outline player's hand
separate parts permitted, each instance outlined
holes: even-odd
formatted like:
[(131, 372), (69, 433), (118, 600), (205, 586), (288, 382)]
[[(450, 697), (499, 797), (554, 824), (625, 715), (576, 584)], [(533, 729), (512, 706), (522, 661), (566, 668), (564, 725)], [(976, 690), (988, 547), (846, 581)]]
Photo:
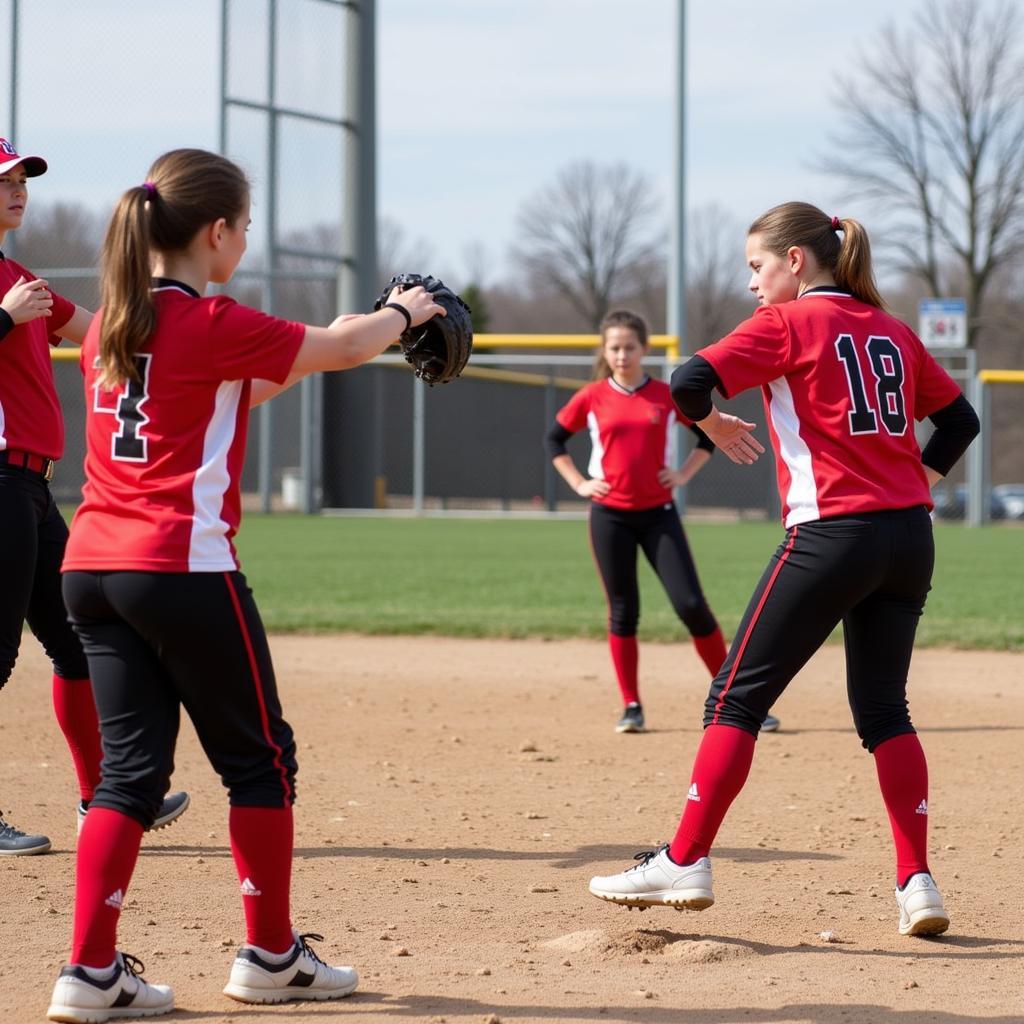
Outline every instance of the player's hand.
[(747, 422), (733, 415), (722, 413), (714, 408), (711, 414), (697, 424), (707, 435), (734, 463), (748, 465), (754, 463), (765, 449), (751, 432), (755, 428), (755, 424)]
[(689, 482), (689, 476), (680, 470), (671, 470), (664, 466), (658, 473), (657, 479), (660, 486), (666, 488), (672, 488), (682, 486)]
[(605, 497), (610, 493), (611, 488), (607, 481), (599, 479), (586, 479), (576, 488), (576, 492), (579, 496), (588, 498), (599, 497)]
[(438, 315), (447, 316), (445, 308), (434, 301), (432, 295), (423, 287), (419, 285), (402, 289), (396, 288), (392, 290), (387, 299), (388, 304), (394, 303), (400, 305), (410, 313), (412, 326), (417, 326), (424, 323)]
[(25, 280), (21, 275), (1, 301), (0, 305), (11, 317), (15, 324), (25, 323), (38, 318), (51, 315), (53, 300), (46, 281), (42, 279)]

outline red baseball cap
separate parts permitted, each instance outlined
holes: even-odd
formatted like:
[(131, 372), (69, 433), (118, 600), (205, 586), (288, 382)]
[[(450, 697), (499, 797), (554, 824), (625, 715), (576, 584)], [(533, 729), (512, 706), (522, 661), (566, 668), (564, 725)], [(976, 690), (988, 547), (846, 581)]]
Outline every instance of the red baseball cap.
[(23, 164), (26, 176), (31, 177), (42, 175), (47, 171), (47, 162), (39, 156), (20, 156), (8, 140), (0, 138), (0, 173), (5, 173), (18, 164)]

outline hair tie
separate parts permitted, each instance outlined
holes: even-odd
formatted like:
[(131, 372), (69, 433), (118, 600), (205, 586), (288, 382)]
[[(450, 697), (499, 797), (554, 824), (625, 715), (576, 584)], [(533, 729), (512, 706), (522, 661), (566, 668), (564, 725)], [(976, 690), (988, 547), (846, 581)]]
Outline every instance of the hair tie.
[(839, 218), (834, 215), (831, 219), (831, 226), (832, 230), (842, 230), (842, 226), (841, 222)]
[(147, 181), (141, 184), (141, 186), (147, 193), (148, 200), (152, 200), (156, 198), (157, 194), (157, 189), (154, 183)]

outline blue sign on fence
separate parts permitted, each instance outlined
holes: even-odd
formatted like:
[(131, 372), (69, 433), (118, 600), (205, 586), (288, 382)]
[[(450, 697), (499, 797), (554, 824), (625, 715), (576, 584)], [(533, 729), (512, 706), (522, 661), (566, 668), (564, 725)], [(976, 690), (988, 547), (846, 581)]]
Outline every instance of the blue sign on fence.
[(926, 298), (919, 301), (919, 336), (927, 348), (950, 348), (965, 347), (967, 343), (967, 315), (966, 300), (961, 298), (945, 299)]

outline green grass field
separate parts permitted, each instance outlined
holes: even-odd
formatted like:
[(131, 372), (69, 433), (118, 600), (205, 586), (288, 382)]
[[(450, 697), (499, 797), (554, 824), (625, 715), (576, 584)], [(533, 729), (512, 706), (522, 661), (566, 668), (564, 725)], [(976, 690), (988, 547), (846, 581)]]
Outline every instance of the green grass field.
[[(603, 637), (605, 622), (604, 597), (593, 565), (584, 521), (536, 520), (347, 518), (247, 515), (237, 541), (243, 568), (254, 590), (268, 630), (279, 632), (359, 632), (375, 634), (426, 633), (457, 636), (542, 637)], [(932, 591), (919, 631), (919, 645), (1024, 650), (1024, 530), (1008, 526), (977, 529), (940, 525), (936, 527), (937, 565)], [(744, 523), (723, 525), (693, 524), (686, 528), (706, 593), (727, 637), (734, 632), (749, 595), (784, 531), (776, 524)], [(652, 573), (641, 558), (641, 638), (672, 642), (685, 635)]]

